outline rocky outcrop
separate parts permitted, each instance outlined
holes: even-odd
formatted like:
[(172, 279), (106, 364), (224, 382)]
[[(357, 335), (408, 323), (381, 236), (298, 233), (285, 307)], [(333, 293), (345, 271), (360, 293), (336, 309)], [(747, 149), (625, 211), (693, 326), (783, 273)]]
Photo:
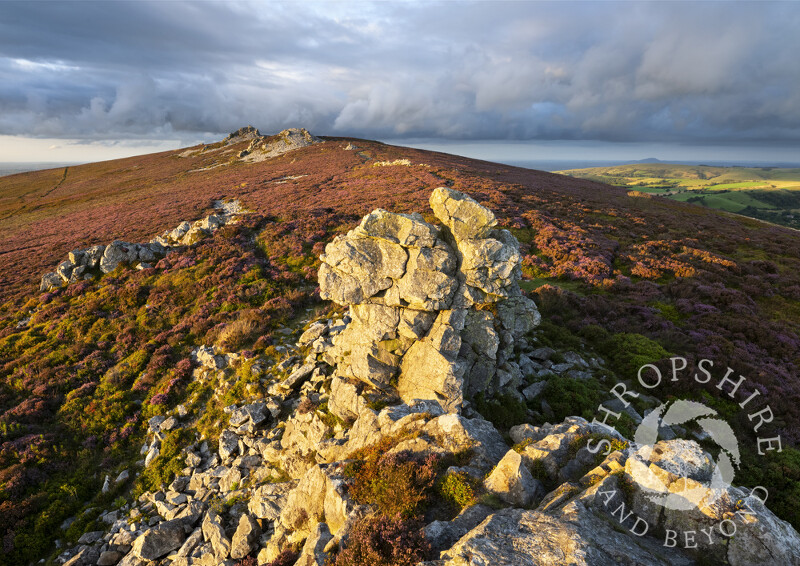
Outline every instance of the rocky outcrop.
[[(240, 130), (229, 136), (227, 143), (235, 143), (249, 139), (251, 140), (250, 144), (247, 149), (242, 151), (239, 156), (243, 161), (256, 162), (265, 160), (292, 151), (318, 143), (322, 141), (303, 128), (291, 128), (284, 130), (273, 136), (262, 136), (252, 126)], [(235, 139), (230, 137), (236, 135)]]
[(185, 221), (172, 230), (168, 230), (148, 243), (132, 243), (116, 240), (107, 245), (98, 245), (85, 249), (79, 249), (69, 252), (68, 257), (57, 266), (56, 271), (42, 275), (39, 291), (50, 291), (78, 281), (92, 279), (99, 273), (105, 274), (113, 271), (121, 265), (144, 269), (153, 267), (156, 261), (162, 258), (173, 248), (191, 245), (210, 235), (222, 226), (235, 221), (242, 210), (237, 201), (229, 202), (215, 201), (214, 205), (219, 211), (193, 223)]
[(248, 141), (261, 139), (262, 137), (258, 129), (251, 125), (248, 125), (237, 130), (231, 133), (223, 139), (223, 144), (227, 145), (231, 145)]
[(514, 341), (537, 325), (540, 317), (534, 303), (521, 293), (518, 284), (520, 276), (518, 241), (507, 231), (495, 229), (496, 221), (492, 212), (464, 194), (442, 186), (432, 193), (431, 206), (444, 227), (430, 225), (418, 214), (397, 214), (378, 209), (363, 218), (359, 226), (327, 245), (319, 272), (321, 297), (349, 306), (352, 321), (334, 341), (329, 353), (341, 377), (359, 381), (383, 391), (395, 385), (402, 400), (436, 399), (449, 411), (459, 411), (464, 397), (515, 389), (523, 375), (513, 356)]

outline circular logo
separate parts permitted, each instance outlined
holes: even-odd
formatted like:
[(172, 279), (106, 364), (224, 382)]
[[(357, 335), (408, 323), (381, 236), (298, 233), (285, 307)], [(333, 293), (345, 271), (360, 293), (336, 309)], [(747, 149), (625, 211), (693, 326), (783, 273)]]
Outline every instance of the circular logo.
[[(737, 440), (730, 426), (718, 416), (717, 412), (701, 403), (683, 400), (662, 404), (647, 415), (641, 422), (634, 435), (634, 441), (638, 447), (636, 453), (638, 457), (631, 460), (631, 471), (646, 496), (654, 503), (668, 509), (686, 511), (697, 507), (701, 502), (712, 504), (731, 486), (735, 472), (741, 462)], [(685, 441), (671, 444), (669, 454), (662, 454), (656, 445), (661, 427), (678, 425), (684, 426), (694, 424), (720, 448), (716, 461), (710, 460), (705, 452), (694, 442)]]

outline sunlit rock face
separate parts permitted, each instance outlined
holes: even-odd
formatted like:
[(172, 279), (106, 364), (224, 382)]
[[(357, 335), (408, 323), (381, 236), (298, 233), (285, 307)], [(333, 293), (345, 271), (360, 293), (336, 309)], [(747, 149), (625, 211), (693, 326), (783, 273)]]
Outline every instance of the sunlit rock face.
[(523, 374), (513, 359), (514, 340), (534, 328), (541, 319), (534, 303), (519, 292), (520, 258), (518, 241), (506, 230), (496, 229), (495, 215), (466, 194), (441, 186), (431, 194), (431, 209), (444, 226), (433, 226), (417, 214), (397, 214), (378, 209), (364, 217), (357, 227), (327, 245), (319, 273), (321, 297), (350, 307), (351, 322), (336, 339), (329, 353), (340, 376), (359, 380), (379, 389), (396, 388), (402, 400), (435, 399), (449, 410), (457, 413), (464, 398), (482, 392), (515, 391)]

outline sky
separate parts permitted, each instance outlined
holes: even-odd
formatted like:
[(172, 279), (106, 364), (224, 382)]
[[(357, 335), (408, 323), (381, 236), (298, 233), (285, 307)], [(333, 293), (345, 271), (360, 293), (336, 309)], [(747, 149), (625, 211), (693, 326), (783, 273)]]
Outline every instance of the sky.
[(729, 159), (800, 162), (800, 2), (473, 2), (457, 1), (353, 2), (176, 2), (17, 2), (1, 1), (0, 6), (0, 161), (92, 161), (177, 148), (217, 139), (249, 123), (268, 134), (289, 127), (305, 127), (317, 135), (352, 136), (420, 146), (489, 159), (515, 154), (515, 159)]

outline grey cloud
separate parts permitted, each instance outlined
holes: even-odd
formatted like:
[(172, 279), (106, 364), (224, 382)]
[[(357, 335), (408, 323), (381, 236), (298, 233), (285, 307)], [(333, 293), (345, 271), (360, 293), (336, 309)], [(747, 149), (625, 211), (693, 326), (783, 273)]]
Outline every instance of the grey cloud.
[(787, 142), (800, 145), (800, 67), (795, 60), (800, 48), (800, 9), (793, 3), (533, 3), (521, 2), (407, 3), (312, 3), (0, 2), (0, 134), (96, 139), (180, 136), (228, 132), (248, 122), (268, 131), (299, 124), (320, 133), (380, 137), (433, 137), (459, 139), (559, 139)]

